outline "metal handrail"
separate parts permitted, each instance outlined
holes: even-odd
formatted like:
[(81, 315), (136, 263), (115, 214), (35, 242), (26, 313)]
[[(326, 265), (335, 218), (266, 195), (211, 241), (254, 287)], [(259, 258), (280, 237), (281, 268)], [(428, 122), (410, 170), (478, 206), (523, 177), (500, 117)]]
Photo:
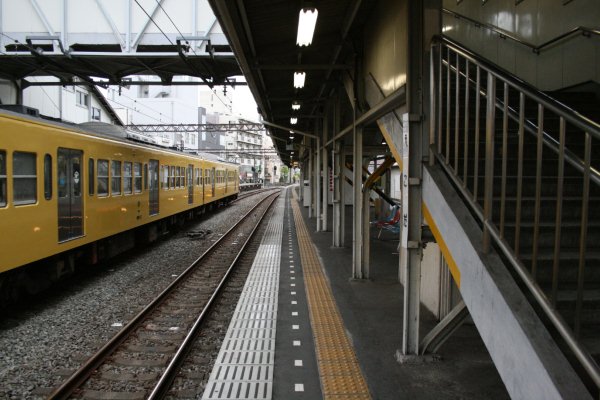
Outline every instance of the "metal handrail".
[(588, 37), (592, 35), (596, 35), (600, 36), (600, 30), (581, 26), (576, 27), (545, 42), (540, 45), (536, 45), (522, 39), (505, 30), (494, 25), (483, 22), (481, 22), (466, 16), (455, 11), (444, 8), (442, 12), (453, 16), (458, 19), (463, 19), (473, 24), (478, 27), (482, 27), (493, 32), (498, 34), (502, 38), (507, 38), (519, 44), (530, 48), (534, 53), (539, 54), (544, 49), (554, 44), (577, 34), (581, 34)]
[[(584, 173), (585, 162), (573, 152), (568, 149), (564, 149), (564, 153), (565, 161), (567, 162), (578, 171)], [(554, 137), (545, 131), (542, 131), (544, 139), (544, 144), (551, 149), (554, 153), (559, 154), (559, 144)], [(537, 134), (538, 127), (534, 123), (529, 120), (525, 120), (524, 130), (533, 135)], [(592, 167), (591, 172), (591, 179), (596, 185), (600, 186), (600, 171), (599, 171)], [(512, 107), (508, 106), (507, 108), (509, 113), (508, 115), (510, 119), (518, 123), (519, 121), (519, 113)], [(504, 104), (502, 100), (496, 99), (496, 108), (500, 110), (504, 109)], [(449, 64), (449, 68), (459, 74), (465, 79), (468, 79), (464, 72), (456, 71), (455, 67)], [(486, 91), (484, 88), (480, 88), (480, 95), (486, 97)], [(469, 77), (469, 81), (473, 84), (476, 84), (475, 80)], [(453, 48), (452, 46), (448, 46), (449, 48)], [(442, 61), (445, 63), (448, 61)]]
[[(582, 213), (579, 252), (579, 276), (577, 284), (577, 308), (575, 330), (579, 329), (578, 315), (581, 310), (583, 286), (583, 268), (586, 251), (587, 221), (590, 193), (590, 183), (597, 183), (596, 171), (591, 167), (591, 151), (592, 139), (600, 140), (600, 125), (536, 89), (507, 71), (444, 36), (437, 36), (431, 44), (431, 114), (432, 120), (430, 134), (431, 151), (455, 183), (482, 223), (483, 229), (483, 252), (490, 251), (492, 241), (514, 268), (544, 313), (594, 384), (600, 390), (600, 368), (578, 341), (575, 334), (563, 319), (535, 280), (540, 220), (542, 149), (546, 146), (559, 154), (559, 164), (555, 236), (552, 296), (555, 300), (558, 271), (556, 261), (560, 254), (564, 168), (564, 162), (574, 165), (583, 178)], [(537, 158), (535, 192), (535, 213), (532, 262), (531, 274), (519, 257), (519, 241), (521, 218), (520, 205), (522, 190), (523, 135), (525, 131), (535, 134), (537, 141)], [(507, 143), (509, 118), (518, 118), (519, 132), (519, 144), (517, 186), (517, 211), (514, 249), (504, 238), (505, 220)], [(470, 80), (469, 71), (476, 70), (475, 103), (475, 152), (473, 156), (474, 194), (469, 192), (467, 178), (468, 161), (469, 117), (468, 97)], [(565, 127), (567, 122), (585, 133), (585, 161), (565, 148)], [(503, 116), (501, 137), (503, 142), (501, 175), (494, 174), (495, 119), (497, 110)], [(559, 142), (544, 131), (544, 113), (547, 109), (560, 118), (560, 137)], [(492, 221), (493, 195), (493, 180), (499, 176), (502, 181), (502, 192), (500, 196), (500, 228)], [(537, 125), (526, 119), (524, 110), (526, 97), (536, 102), (538, 109)], [(518, 90), (520, 98), (519, 112), (508, 107), (508, 87)], [(485, 151), (481, 159), (479, 155), (479, 114), (484, 116)], [(477, 181), (479, 177), (485, 177), (483, 208), (478, 198)], [(496, 84), (504, 85), (504, 100), (496, 98)], [(464, 113), (464, 131), (460, 123), (461, 114), (459, 99), (465, 102)], [(487, 75), (487, 88), (483, 89), (480, 84), (481, 71)], [(463, 159), (463, 176), (459, 175), (458, 160), (461, 150)], [(485, 172), (480, 176), (478, 170), (479, 160), (485, 160)], [(479, 100), (483, 96), (486, 100), (487, 106), (480, 112)], [(446, 87), (442, 91), (442, 71), (445, 67)], [(456, 56), (456, 67), (452, 68), (450, 57), (451, 53)], [(436, 76), (436, 46), (440, 46), (437, 57), (439, 75)], [(464, 134), (464, 151), (457, 145)], [(445, 120), (442, 116), (442, 99), (445, 99)], [(443, 59), (442, 48), (447, 51), (447, 64)], [(451, 108), (456, 121), (450, 125)], [(453, 79), (456, 85), (451, 94), (450, 83)], [(450, 152), (451, 138), (454, 143), (454, 153)], [(449, 164), (453, 157), (455, 166)], [(461, 87), (465, 97), (461, 98)], [(445, 141), (445, 154), (442, 146)]]
[(454, 41), (444, 35), (440, 35), (433, 38), (433, 43), (442, 43), (467, 59), (481, 66), (492, 73), (496, 77), (507, 83), (515, 89), (525, 94), (533, 100), (541, 104), (547, 109), (562, 116), (571, 124), (586, 132), (589, 132), (595, 139), (600, 139), (600, 124), (593, 121), (582, 114), (570, 108), (537, 89), (508, 71), (494, 64)]

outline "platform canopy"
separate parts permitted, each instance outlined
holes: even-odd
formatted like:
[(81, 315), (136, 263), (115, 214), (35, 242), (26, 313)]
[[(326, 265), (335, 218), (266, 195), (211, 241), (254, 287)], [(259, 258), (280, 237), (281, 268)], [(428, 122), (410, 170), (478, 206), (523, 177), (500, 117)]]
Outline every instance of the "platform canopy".
[[(285, 127), (292, 127), (302, 131), (313, 132), (321, 120), (323, 109), (333, 90), (342, 85), (344, 76), (354, 75), (355, 55), (361, 53), (363, 25), (375, 2), (371, 0), (322, 0), (315, 2), (268, 0), (208, 0), (238, 60), (264, 120)], [(311, 45), (301, 46), (296, 43), (301, 7), (316, 9), (319, 13)], [(289, 155), (290, 130), (268, 127), (280, 154)], [(305, 72), (305, 84), (303, 88), (294, 88), (294, 72)], [(291, 105), (296, 102), (300, 105), (300, 110), (293, 110)], [(292, 126), (290, 118), (297, 118), (297, 123)], [(297, 135), (292, 139), (297, 142), (303, 139)]]
[(230, 77), (242, 75), (234, 55), (213, 57), (209, 54), (199, 55), (179, 54), (174, 46), (156, 46), (157, 50), (146, 54), (140, 52), (123, 54), (116, 52), (90, 51), (67, 54), (57, 53), (53, 50), (47, 51), (42, 50), (51, 46), (40, 47), (32, 43), (32, 47), (18, 46), (21, 54), (15, 51), (0, 56), (0, 78), (14, 81), (24, 79), (31, 76), (54, 76), (66, 83), (72, 81), (76, 76), (79, 80), (88, 81), (102, 79), (114, 84), (125, 84), (129, 83), (125, 77), (133, 75), (154, 75), (160, 77), (163, 84), (169, 84), (176, 75), (184, 75), (197, 77), (207, 84), (214, 85), (227, 84)]
[(170, 84), (175, 76), (198, 76), (200, 84), (215, 85), (228, 84), (232, 77), (241, 75), (241, 70), (223, 34), (206, 1), (124, 0), (84, 0), (72, 1), (52, 0), (4, 1), (1, 8), (0, 41), (0, 79), (7, 79), (15, 82), (34, 76), (52, 76), (67, 84), (75, 78), (78, 82), (107, 81), (112, 84), (128, 83), (126, 77), (134, 75), (147, 75), (158, 76), (163, 84)]

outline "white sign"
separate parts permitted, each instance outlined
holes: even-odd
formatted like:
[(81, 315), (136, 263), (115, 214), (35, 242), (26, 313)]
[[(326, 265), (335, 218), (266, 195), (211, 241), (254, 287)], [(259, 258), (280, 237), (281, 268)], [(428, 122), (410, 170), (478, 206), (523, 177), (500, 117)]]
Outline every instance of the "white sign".
[(402, 114), (402, 148), (401, 152), (402, 158), (401, 194), (402, 202), (401, 241), (400, 243), (402, 247), (406, 249), (408, 244), (408, 227), (409, 219), (408, 215), (409, 201), (409, 120), (408, 113)]

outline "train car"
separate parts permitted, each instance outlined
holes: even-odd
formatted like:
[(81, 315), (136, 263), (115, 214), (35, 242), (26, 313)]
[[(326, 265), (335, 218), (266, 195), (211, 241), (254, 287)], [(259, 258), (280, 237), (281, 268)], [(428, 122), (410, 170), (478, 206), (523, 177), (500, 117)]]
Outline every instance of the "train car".
[[(0, 115), (0, 260), (0, 287), (8, 272), (41, 260), (54, 260), (53, 276), (58, 276), (72, 269), (76, 258), (85, 257), (92, 263), (132, 246), (135, 239), (153, 240), (165, 225), (235, 199), (239, 191), (239, 173), (237, 165), (130, 141), (122, 137), (98, 133), (82, 127), (63, 124), (3, 111)], [(118, 127), (112, 127), (107, 130), (118, 132)]]

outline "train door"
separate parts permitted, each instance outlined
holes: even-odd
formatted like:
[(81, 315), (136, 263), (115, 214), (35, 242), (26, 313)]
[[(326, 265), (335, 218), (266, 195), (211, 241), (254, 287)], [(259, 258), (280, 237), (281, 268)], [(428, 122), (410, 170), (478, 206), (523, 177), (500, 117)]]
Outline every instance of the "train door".
[(83, 182), (82, 163), (83, 151), (73, 149), (59, 148), (57, 159), (58, 189), (58, 238), (59, 242), (68, 240), (79, 237), (83, 235), (83, 205), (82, 192)]
[(215, 186), (216, 176), (215, 169), (214, 166), (211, 170), (211, 184), (212, 196), (215, 197), (216, 195)]
[(202, 187), (202, 204), (204, 204), (206, 203), (205, 184), (206, 184), (205, 179), (206, 173), (204, 169), (202, 168), (200, 168), (200, 172)]
[(159, 164), (158, 160), (149, 160), (149, 215), (157, 215), (159, 212)]
[(188, 197), (188, 204), (193, 204), (194, 185), (193, 174), (194, 169), (192, 164), (189, 164), (187, 170), (187, 177)]

